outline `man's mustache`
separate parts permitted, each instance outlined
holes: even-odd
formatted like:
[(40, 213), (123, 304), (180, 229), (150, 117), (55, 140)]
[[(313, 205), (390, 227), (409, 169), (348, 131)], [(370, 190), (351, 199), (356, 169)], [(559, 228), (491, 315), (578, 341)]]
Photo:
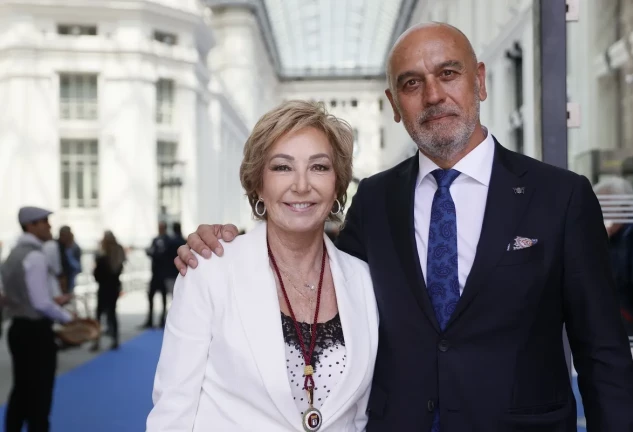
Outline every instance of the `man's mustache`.
[(449, 115), (460, 115), (459, 110), (452, 108), (440, 107), (435, 108), (430, 108), (421, 114), (418, 120), (420, 124), (425, 122), (432, 118)]

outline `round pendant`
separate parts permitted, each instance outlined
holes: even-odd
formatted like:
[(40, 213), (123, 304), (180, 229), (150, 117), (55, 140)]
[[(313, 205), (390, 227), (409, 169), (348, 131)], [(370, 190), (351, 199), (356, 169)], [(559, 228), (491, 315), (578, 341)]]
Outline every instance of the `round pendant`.
[(306, 432), (314, 432), (319, 430), (322, 424), (322, 416), (319, 410), (313, 407), (306, 410), (303, 416), (303, 427)]

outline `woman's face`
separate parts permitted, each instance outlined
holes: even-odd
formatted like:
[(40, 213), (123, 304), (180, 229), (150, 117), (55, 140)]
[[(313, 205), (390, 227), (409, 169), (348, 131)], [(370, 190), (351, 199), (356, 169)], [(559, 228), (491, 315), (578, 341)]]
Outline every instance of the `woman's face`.
[[(332, 148), (325, 134), (317, 129), (310, 127), (285, 135), (275, 143), (268, 154), (263, 176), (263, 186), (258, 196), (263, 199), (266, 209), (268, 222), (285, 231), (298, 232), (307, 232), (323, 228), (325, 220), (332, 209), (336, 198), (335, 184), (336, 178), (333, 166)], [(258, 204), (259, 212), (262, 204)]]

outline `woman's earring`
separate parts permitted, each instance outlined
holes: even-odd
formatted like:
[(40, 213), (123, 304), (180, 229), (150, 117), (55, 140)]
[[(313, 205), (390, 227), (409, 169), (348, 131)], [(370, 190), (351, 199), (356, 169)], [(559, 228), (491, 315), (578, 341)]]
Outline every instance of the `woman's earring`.
[[(259, 217), (263, 217), (266, 213), (266, 208), (264, 202), (262, 198), (259, 198), (254, 207), (255, 211), (255, 212)], [(259, 204), (261, 203), (263, 207), (263, 210), (260, 214), (259, 209)]]
[(337, 206), (337, 210), (335, 212), (333, 208), (331, 211), (332, 216), (333, 215), (336, 215), (341, 213), (343, 209), (341, 204), (339, 200), (337, 199), (336, 198), (335, 202)]

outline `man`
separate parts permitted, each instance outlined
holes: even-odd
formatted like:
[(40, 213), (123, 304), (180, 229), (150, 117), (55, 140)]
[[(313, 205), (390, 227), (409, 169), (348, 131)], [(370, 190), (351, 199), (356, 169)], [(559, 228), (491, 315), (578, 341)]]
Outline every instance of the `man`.
[(20, 209), (18, 219), (24, 232), (2, 267), (2, 278), (6, 299), (6, 310), (12, 322), (8, 332), (8, 343), (13, 365), (13, 386), (9, 399), (6, 415), (6, 432), (20, 432), (25, 422), (28, 426), (28, 432), (49, 432), (49, 417), (52, 401), (57, 355), (54, 332), (52, 327), (54, 320), (65, 324), (74, 318), (69, 312), (60, 307), (57, 303), (64, 303), (67, 299), (53, 299), (49, 282), (49, 268), (47, 259), (42, 250), (43, 244), (52, 238), (48, 218), (50, 211), (35, 207), (25, 207)]
[[(609, 242), (610, 255), (617, 291), (622, 321), (628, 336), (633, 336), (633, 224), (608, 221), (605, 221)], [(626, 179), (619, 177), (612, 177), (601, 181), (593, 187), (594, 191), (597, 195), (633, 196), (633, 186)]]
[(170, 238), (167, 234), (167, 227), (166, 223), (161, 221), (158, 226), (159, 235), (153, 239), (151, 246), (146, 251), (147, 255), (151, 258), (152, 264), (152, 276), (149, 287), (148, 294), (149, 307), (147, 320), (141, 328), (151, 328), (154, 326), (153, 315), (153, 298), (158, 291), (161, 295), (163, 308), (160, 326), (164, 326), (166, 317), (167, 291), (166, 281), (173, 269), (171, 265), (171, 261), (173, 257), (169, 255)]
[(187, 243), (182, 234), (181, 224), (175, 221), (172, 225), (173, 234), (169, 240), (169, 245), (166, 258), (170, 261), (166, 265), (168, 274), (165, 281), (167, 293), (172, 294), (176, 279), (178, 275), (178, 270), (171, 265), (171, 262), (177, 255), (179, 247)]
[[(575, 432), (577, 414), (564, 353), (562, 330), (566, 324), (590, 432), (633, 431), (633, 361), (619, 317), (600, 206), (587, 179), (507, 150), (479, 123), (479, 103), (486, 99), (485, 65), (478, 62), (468, 39), (458, 30), (445, 24), (416, 25), (403, 34), (392, 49), (388, 60), (389, 96), (396, 122), (402, 121), (420, 152), (394, 168), (361, 181), (336, 245), (369, 263), (380, 312), (380, 333), (376, 367), (368, 410), (368, 431), (476, 432), (511, 431)], [(219, 246), (216, 235), (231, 241), (236, 228), (200, 227), (188, 244), (205, 256)], [(185, 262), (196, 264), (187, 246), (182, 246), (176, 264), (183, 273)]]
[(51, 284), (54, 297), (65, 293), (72, 293), (74, 285), (71, 290), (71, 277), (74, 281), (73, 275), (74, 269), (68, 255), (68, 250), (72, 245), (74, 241), (74, 237), (69, 226), (62, 226), (59, 231), (59, 236), (57, 240), (51, 239), (44, 243), (43, 247), (43, 251), (47, 257), (51, 271)]

